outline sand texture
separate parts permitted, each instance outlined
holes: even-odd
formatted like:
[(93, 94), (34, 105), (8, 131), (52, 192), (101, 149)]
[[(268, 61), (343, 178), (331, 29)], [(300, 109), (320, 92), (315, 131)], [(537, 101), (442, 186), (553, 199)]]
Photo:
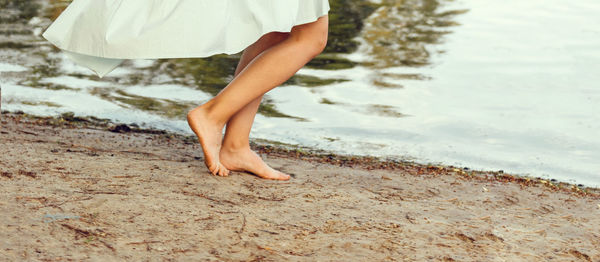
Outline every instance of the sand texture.
[(31, 118), (20, 114), (4, 114), (1, 121), (0, 141), (0, 260), (17, 261), (345, 261), (600, 261), (600, 203), (597, 191), (536, 179), (517, 178), (506, 174), (486, 174), (453, 168), (401, 163), (387, 163), (336, 156), (320, 156), (263, 146), (255, 146), (270, 165), (295, 176), (288, 182), (263, 181), (251, 175), (237, 172), (226, 178), (210, 176), (203, 163), (201, 147), (195, 140), (163, 132), (133, 131), (124, 126), (98, 125), (75, 120)]

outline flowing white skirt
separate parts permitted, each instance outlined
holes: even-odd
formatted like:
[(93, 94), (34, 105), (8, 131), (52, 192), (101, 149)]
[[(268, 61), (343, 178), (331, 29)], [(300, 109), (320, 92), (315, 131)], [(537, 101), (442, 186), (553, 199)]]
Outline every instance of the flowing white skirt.
[(268, 32), (290, 32), (293, 26), (315, 21), (320, 17), (327, 14), (330, 8), (328, 0), (74, 0), (44, 33), (43, 37), (67, 53), (76, 63), (89, 68), (102, 77), (114, 69), (125, 59), (143, 59), (205, 57), (217, 54), (233, 54), (241, 51)]

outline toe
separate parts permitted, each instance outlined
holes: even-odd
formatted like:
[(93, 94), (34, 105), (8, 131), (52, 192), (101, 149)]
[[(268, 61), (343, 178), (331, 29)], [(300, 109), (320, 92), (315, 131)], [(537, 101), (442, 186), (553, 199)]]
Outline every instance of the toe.
[(273, 179), (280, 180), (289, 180), (290, 178), (290, 176), (285, 173), (281, 172), (282, 171), (275, 170), (275, 178)]
[(282, 180), (285, 181), (290, 179), (290, 176), (286, 174), (280, 173), (282, 174), (279, 174), (278, 180)]
[(218, 170), (218, 166), (217, 166), (213, 163), (209, 163), (211, 164), (207, 164), (207, 167), (211, 174), (212, 173), (214, 175), (215, 175), (217, 170)]
[(277, 171), (276, 171), (269, 176), (262, 177), (264, 178), (274, 180), (278, 180), (285, 181), (290, 179), (290, 176), (284, 173)]
[(223, 177), (228, 176), (228, 170), (221, 165), (220, 164), (219, 175)]
[(215, 166), (214, 167), (214, 168), (210, 170), (213, 176), (214, 175), (218, 175), (219, 173), (219, 166), (217, 165)]

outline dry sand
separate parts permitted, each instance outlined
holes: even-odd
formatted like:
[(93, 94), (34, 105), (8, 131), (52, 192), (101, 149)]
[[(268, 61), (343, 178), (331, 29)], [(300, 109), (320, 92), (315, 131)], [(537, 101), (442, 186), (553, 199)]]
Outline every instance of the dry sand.
[(265, 181), (248, 174), (236, 173), (226, 178), (210, 176), (203, 164), (201, 149), (195, 139), (161, 132), (135, 131), (119, 128), (123, 133), (109, 132), (110, 125), (67, 119), (43, 119), (5, 112), (1, 119), (0, 141), (0, 260), (19, 261), (113, 261), (117, 260), (150, 261), (174, 260), (211, 261), (567, 261), (600, 261), (600, 203), (597, 190), (532, 178), (528, 179), (505, 174), (465, 171), (461, 169), (394, 162), (381, 162), (376, 159), (307, 154), (297, 150), (255, 145), (269, 164), (296, 176), (288, 182)]

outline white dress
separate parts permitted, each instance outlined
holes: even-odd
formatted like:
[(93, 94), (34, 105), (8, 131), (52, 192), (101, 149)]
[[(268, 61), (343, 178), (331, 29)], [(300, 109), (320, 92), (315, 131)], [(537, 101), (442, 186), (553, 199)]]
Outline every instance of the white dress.
[(125, 59), (144, 59), (206, 57), (217, 54), (233, 54), (241, 51), (267, 33), (276, 31), (281, 32), (290, 32), (293, 26), (315, 21), (320, 17), (327, 14), (330, 8), (328, 0), (74, 0), (44, 33), (43, 37), (67, 53), (76, 63), (89, 68), (101, 77), (113, 70)]

